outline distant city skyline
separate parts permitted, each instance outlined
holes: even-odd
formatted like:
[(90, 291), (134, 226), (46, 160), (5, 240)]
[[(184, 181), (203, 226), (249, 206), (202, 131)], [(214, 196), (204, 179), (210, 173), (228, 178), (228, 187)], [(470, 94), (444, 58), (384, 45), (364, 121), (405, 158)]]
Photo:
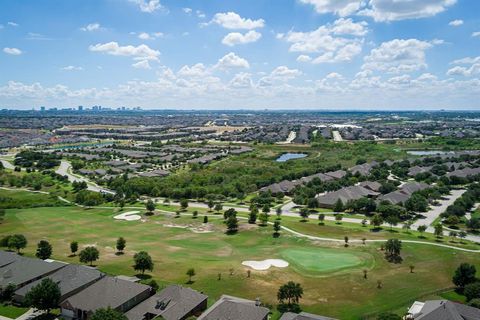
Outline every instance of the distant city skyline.
[(114, 108), (123, 107), (149, 109), (197, 109), (208, 110), (251, 109), (408, 110), (480, 110), (480, 1), (466, 0), (281, 0), (234, 1), (230, 0), (107, 0), (90, 2), (78, 0), (19, 1), (5, 0), (0, 3), (0, 109), (76, 108), (81, 105), (87, 108), (97, 105)]

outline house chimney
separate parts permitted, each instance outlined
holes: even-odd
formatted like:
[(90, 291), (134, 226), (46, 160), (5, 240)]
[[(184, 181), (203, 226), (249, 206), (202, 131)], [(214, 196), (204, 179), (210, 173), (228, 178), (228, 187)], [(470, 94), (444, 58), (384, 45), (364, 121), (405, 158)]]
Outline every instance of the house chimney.
[(258, 296), (255, 300), (255, 306), (257, 306), (257, 307), (261, 305), (260, 297), (259, 299)]

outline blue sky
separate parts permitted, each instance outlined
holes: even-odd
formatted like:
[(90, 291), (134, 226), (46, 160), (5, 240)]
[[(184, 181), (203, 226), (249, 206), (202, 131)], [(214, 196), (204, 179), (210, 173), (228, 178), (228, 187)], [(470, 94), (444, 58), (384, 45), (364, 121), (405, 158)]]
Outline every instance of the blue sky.
[(99, 104), (107, 106), (140, 106), (144, 108), (218, 109), (248, 108), (255, 109), (480, 109), (480, 0), (175, 0), (72, 0), (66, 1), (2, 0), (0, 7), (0, 107), (32, 109), (41, 105), (64, 107)]

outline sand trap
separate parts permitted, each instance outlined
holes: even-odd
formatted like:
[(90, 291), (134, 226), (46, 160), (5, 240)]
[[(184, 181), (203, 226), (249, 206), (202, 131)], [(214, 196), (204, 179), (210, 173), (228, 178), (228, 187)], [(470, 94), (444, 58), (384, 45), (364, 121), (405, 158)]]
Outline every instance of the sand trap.
[(129, 211), (115, 216), (114, 219), (119, 220), (132, 221), (136, 221), (141, 219), (141, 217), (142, 216), (138, 215), (139, 211)]
[(242, 265), (247, 266), (255, 270), (267, 270), (271, 267), (285, 268), (289, 266), (289, 264), (287, 261), (280, 259), (266, 259), (268, 260), (258, 261), (244, 261), (243, 260)]

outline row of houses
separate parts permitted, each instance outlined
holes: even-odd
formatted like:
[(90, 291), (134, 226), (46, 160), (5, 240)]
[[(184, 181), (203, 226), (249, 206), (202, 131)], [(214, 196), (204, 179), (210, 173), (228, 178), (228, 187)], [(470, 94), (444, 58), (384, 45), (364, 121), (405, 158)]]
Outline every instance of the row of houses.
[(319, 207), (328, 208), (333, 208), (339, 200), (344, 204), (366, 197), (376, 199), (379, 201), (388, 201), (393, 204), (404, 204), (412, 195), (415, 192), (429, 188), (430, 185), (420, 182), (408, 182), (402, 185), (398, 190), (382, 195), (379, 193), (381, 185), (379, 182), (365, 181), (356, 185), (343, 188), (339, 190), (319, 195), (316, 197)]
[[(113, 277), (105, 274), (92, 267), (64, 263), (52, 260), (43, 260), (21, 256), (11, 252), (0, 251), (0, 289), (12, 284), (16, 287), (13, 299), (14, 303), (22, 304), (28, 292), (47, 277), (57, 284), (61, 292), (60, 307), (62, 319), (88, 320), (96, 310), (109, 307), (122, 313), (130, 320), (150, 320), (154, 319), (175, 320), (183, 320), (195, 317), (199, 320), (265, 320), (269, 318), (270, 310), (262, 305), (259, 299), (251, 300), (225, 295), (221, 296), (215, 303), (208, 308), (208, 296), (195, 290), (177, 285), (169, 285), (157, 293), (149, 286), (136, 282), (130, 278), (121, 276)], [(295, 314), (285, 313), (280, 320), (324, 320), (333, 319), (306, 313)]]

